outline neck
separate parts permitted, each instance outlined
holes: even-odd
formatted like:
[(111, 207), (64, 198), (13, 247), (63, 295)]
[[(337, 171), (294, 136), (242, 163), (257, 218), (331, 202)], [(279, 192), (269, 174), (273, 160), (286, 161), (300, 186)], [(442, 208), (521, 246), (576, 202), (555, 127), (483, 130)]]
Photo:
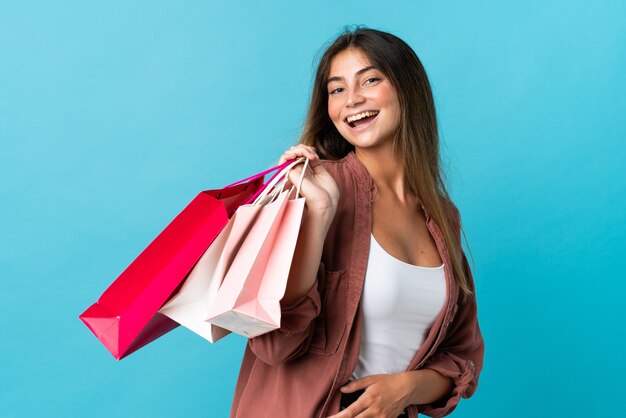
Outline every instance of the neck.
[(392, 196), (400, 202), (405, 203), (411, 199), (410, 194), (404, 183), (405, 178), (402, 159), (395, 155), (391, 146), (385, 148), (371, 149), (355, 148), (355, 155), (366, 168), (374, 183), (379, 194), (388, 196)]

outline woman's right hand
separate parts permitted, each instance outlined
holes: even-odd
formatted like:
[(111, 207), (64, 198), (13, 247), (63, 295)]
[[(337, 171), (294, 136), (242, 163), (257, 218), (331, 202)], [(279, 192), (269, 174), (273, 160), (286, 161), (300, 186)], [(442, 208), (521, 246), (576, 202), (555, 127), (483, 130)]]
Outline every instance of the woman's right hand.
[[(283, 154), (278, 162), (282, 163), (301, 157), (306, 157), (310, 160), (301, 184), (300, 193), (305, 199), (306, 210), (303, 216), (292, 261), (287, 285), (284, 296), (281, 300), (281, 305), (288, 306), (302, 298), (315, 284), (320, 266), (324, 244), (327, 235), (336, 213), (340, 194), (336, 182), (321, 162), (313, 147), (300, 144), (292, 147)], [(299, 182), (304, 164), (298, 164), (289, 172), (289, 182), (295, 186)]]
[[(320, 159), (316, 152), (314, 147), (298, 144), (299, 145), (293, 146), (280, 157), (279, 164), (289, 160), (301, 157), (305, 157), (309, 158), (309, 165), (303, 179), (300, 191), (301, 195), (306, 199), (305, 204), (308, 210), (314, 214), (330, 218), (334, 217), (340, 195), (337, 184), (327, 170), (319, 162)], [(302, 172), (303, 164), (299, 164), (293, 168), (289, 174), (289, 181), (293, 184), (297, 185)]]

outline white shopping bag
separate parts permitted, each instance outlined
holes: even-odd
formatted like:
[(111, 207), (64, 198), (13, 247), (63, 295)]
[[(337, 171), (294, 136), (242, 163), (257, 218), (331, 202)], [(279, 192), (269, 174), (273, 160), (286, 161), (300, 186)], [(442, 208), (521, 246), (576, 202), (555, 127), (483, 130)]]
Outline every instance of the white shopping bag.
[(227, 335), (230, 331), (205, 321), (208, 311), (208, 307), (212, 305), (224, 275), (219, 273), (224, 267), (218, 263), (233, 224), (231, 220), (211, 244), (191, 271), (180, 290), (158, 311), (163, 314), (213, 343)]

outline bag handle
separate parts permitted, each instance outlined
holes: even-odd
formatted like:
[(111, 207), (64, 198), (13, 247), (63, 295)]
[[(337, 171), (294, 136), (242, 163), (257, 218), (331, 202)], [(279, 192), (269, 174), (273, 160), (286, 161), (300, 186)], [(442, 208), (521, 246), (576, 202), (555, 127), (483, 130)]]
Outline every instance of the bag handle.
[[(246, 178), (237, 181), (224, 187), (230, 187), (260, 178), (271, 172), (276, 170), (280, 170), (279, 171), (283, 169), (293, 162), (295, 160), (288, 160), (288, 161), (258, 173)], [(276, 173), (272, 178), (276, 177)]]
[[(300, 196), (300, 191), (301, 187), (305, 174), (306, 170), (309, 165), (309, 159), (305, 157), (300, 157), (302, 158), (292, 165), (289, 170), (285, 175), (282, 181), (281, 180), (281, 185), (280, 190), (274, 189), (271, 194), (278, 196), (284, 189), (285, 184), (288, 182), (288, 176), (291, 169), (301, 162), (301, 159), (304, 158), (304, 164), (297, 187), (295, 199), (298, 199)], [(294, 184), (290, 189), (289, 194), (294, 190)]]
[[(252, 205), (254, 206), (262, 204), (267, 204), (274, 200), (278, 195), (278, 185), (280, 184), (284, 187), (284, 183), (287, 181), (289, 173), (293, 167), (303, 161), (305, 157), (302, 157), (290, 162), (290, 164), (278, 173), (266, 186), (263, 190), (261, 194), (253, 201)], [(280, 190), (282, 191), (282, 187)]]
[[(306, 169), (308, 167), (309, 159), (305, 157), (301, 157), (294, 161), (290, 161), (290, 164), (278, 173), (268, 184), (257, 198), (253, 201), (252, 205), (255, 206), (262, 204), (267, 204), (273, 201), (279, 194), (283, 192), (284, 187), (288, 180), (288, 176), (291, 170), (297, 165), (304, 162), (304, 166), (297, 187), (296, 198), (300, 197), (300, 192), (302, 181), (303, 181)], [(290, 191), (290, 194), (293, 189), (293, 185)]]
[(257, 197), (267, 186), (271, 181), (279, 175), (281, 171), (296, 159), (292, 159), (263, 171), (246, 178), (237, 181), (224, 187), (226, 188), (231, 187), (236, 185), (261, 178), (270, 172), (277, 171), (270, 179), (242, 204), (248, 204), (254, 201)]

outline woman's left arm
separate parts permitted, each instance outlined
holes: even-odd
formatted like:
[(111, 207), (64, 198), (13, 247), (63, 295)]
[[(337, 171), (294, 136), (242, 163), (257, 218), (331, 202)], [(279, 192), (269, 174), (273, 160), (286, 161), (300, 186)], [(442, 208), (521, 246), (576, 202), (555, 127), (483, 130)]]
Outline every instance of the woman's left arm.
[[(426, 360), (422, 368), (435, 371), (445, 377), (452, 379), (453, 384), (452, 391), (437, 401), (409, 405), (409, 410), (411, 414), (419, 412), (425, 415), (433, 417), (442, 417), (448, 415), (456, 408), (461, 397), (468, 398), (472, 396), (477, 389), (478, 379), (483, 367), (484, 343), (478, 320), (478, 312), (474, 279), (466, 255), (460, 247), (462, 257), (463, 269), (468, 280), (468, 284), (473, 293), (465, 298), (460, 294), (458, 300), (458, 309), (447, 331), (443, 340), (433, 355)], [(460, 243), (461, 218), (458, 208), (450, 201), (450, 209), (455, 220), (455, 229)]]
[[(339, 389), (343, 393), (351, 393), (362, 389), (366, 391), (353, 403), (346, 409), (328, 418), (352, 418), (358, 416), (369, 416), (395, 418), (409, 405), (413, 405), (434, 402), (449, 394), (453, 386), (453, 380), (443, 376), (435, 371), (427, 369), (414, 370), (395, 374), (387, 374), (371, 375), (351, 382)], [(416, 414), (408, 414), (413, 417)]]
[[(483, 367), (484, 343), (478, 320), (475, 292), (462, 301), (462, 294), (459, 298), (459, 305), (458, 310), (448, 330), (444, 339), (433, 355), (427, 359), (422, 368), (438, 372), (442, 376), (452, 379), (453, 385), (451, 392), (442, 398), (434, 402), (419, 403), (411, 405), (410, 409), (432, 417), (442, 417), (451, 413), (456, 407), (461, 397), (468, 398), (472, 396), (477, 388), (479, 376)], [(463, 263), (471, 289), (475, 289), (471, 272), (465, 255), (463, 252)]]

